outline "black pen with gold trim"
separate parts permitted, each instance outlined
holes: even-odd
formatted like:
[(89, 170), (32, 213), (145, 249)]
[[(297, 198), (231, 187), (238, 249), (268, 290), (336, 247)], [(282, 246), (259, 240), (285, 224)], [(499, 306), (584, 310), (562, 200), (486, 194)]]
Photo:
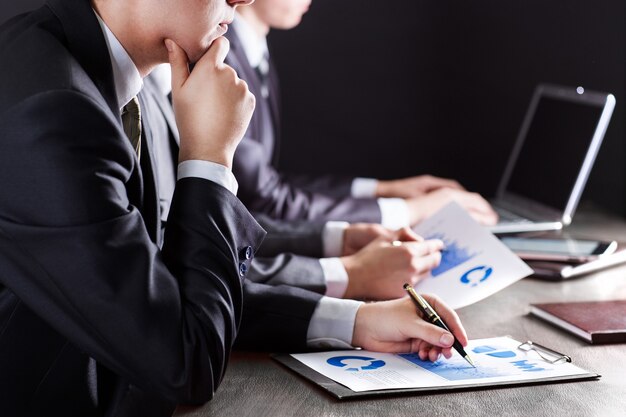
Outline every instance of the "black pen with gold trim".
[[(452, 334), (447, 326), (435, 311), (424, 298), (417, 293), (408, 283), (405, 283), (403, 287), (407, 292), (418, 309), (422, 312), (424, 320), (425, 320), (451, 333)], [(464, 349), (460, 342), (453, 335), (454, 339), (453, 347), (471, 366), (475, 368), (474, 363)]]

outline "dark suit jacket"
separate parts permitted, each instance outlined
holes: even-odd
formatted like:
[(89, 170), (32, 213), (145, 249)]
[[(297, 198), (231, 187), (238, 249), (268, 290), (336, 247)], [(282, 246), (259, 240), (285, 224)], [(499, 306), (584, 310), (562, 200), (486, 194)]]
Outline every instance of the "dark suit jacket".
[[(308, 176), (287, 176), (278, 172), (272, 164), (280, 128), (278, 79), (274, 67), (270, 65), (269, 100), (263, 99), (261, 93), (261, 81), (255, 70), (249, 64), (239, 39), (233, 30), (227, 33), (231, 48), (226, 60), (248, 84), (249, 88), (257, 98), (256, 108), (247, 132), (236, 152), (233, 167), (233, 171), (240, 185), (238, 195), (241, 200), (251, 211), (263, 213), (274, 218), (289, 220), (304, 220), (319, 221), (336, 220), (374, 222), (380, 222), (381, 216), (379, 208), (375, 199), (356, 199), (349, 196), (352, 179), (338, 176), (327, 176), (319, 178)], [(267, 128), (267, 122), (272, 123), (273, 131)]]
[[(244, 207), (227, 189), (204, 179), (190, 178), (177, 182), (162, 250), (158, 247), (160, 224), (150, 140), (145, 137), (140, 164), (121, 128), (109, 57), (101, 29), (87, 0), (49, 0), (49, 4), (32, 13), (11, 20), (0, 28), (0, 269), (0, 413), (4, 416), (170, 416), (176, 403), (201, 403), (210, 398), (221, 380), (240, 322), (249, 323), (239, 331), (242, 346), (272, 349), (281, 342), (284, 349), (304, 349), (309, 318), (320, 296), (303, 291), (244, 284), (242, 276), (249, 264), (248, 254), (259, 245), (264, 233)], [(295, 312), (285, 310), (296, 305)]]
[[(324, 274), (318, 259), (298, 255), (294, 253), (322, 257), (321, 238), (323, 226), (308, 222), (286, 223), (270, 219), (260, 214), (260, 222), (271, 237), (261, 247), (268, 246), (264, 254), (260, 256), (261, 250), (257, 251), (257, 254), (246, 277), (251, 281), (271, 285), (290, 285), (325, 294), (326, 288)], [(171, 102), (160, 89), (154, 76), (150, 75), (144, 79), (144, 86), (140, 94), (142, 113), (147, 121), (144, 125), (150, 137), (154, 157), (157, 162), (156, 179), (160, 205), (162, 224), (165, 227), (176, 182), (176, 168), (178, 157), (179, 137)]]

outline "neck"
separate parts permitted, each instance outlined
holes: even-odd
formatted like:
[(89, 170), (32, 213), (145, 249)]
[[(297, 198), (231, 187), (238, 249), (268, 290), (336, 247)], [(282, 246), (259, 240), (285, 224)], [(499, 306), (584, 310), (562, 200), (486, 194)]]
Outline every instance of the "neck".
[(93, 0), (92, 5), (94, 9), (119, 41), (133, 61), (139, 72), (142, 77), (146, 76), (151, 72), (153, 68), (159, 64), (167, 61), (167, 54), (162, 39), (155, 35), (148, 29), (144, 28), (138, 22), (142, 22), (140, 10), (137, 6), (133, 6), (133, 2), (122, 2), (99, 0)]
[(250, 6), (244, 7), (238, 9), (237, 12), (253, 29), (260, 37), (266, 37), (268, 34), (270, 29), (269, 25), (261, 20), (254, 9), (254, 5)]

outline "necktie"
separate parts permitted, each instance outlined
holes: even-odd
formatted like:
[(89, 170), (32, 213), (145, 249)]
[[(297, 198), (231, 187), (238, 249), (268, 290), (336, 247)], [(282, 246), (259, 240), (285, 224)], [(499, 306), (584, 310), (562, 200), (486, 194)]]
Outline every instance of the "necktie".
[(262, 58), (255, 70), (261, 82), (261, 93), (263, 98), (267, 99), (269, 95), (269, 58), (267, 53), (268, 52), (264, 53)]
[(138, 99), (135, 95), (130, 102), (123, 107), (121, 116), (122, 118), (123, 128), (135, 151), (140, 158), (141, 140), (141, 113)]

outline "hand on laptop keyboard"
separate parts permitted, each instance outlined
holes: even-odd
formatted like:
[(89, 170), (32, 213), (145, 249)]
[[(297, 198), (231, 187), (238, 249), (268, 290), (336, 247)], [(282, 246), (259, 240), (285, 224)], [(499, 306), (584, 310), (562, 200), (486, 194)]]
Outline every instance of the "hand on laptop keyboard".
[(454, 201), (466, 210), (475, 220), (484, 225), (492, 226), (496, 224), (498, 220), (498, 216), (489, 203), (481, 196), (477, 193), (472, 193), (462, 190), (445, 188), (434, 191), (422, 196), (405, 200), (408, 206), (412, 225), (418, 223), (436, 212), (450, 202)]

